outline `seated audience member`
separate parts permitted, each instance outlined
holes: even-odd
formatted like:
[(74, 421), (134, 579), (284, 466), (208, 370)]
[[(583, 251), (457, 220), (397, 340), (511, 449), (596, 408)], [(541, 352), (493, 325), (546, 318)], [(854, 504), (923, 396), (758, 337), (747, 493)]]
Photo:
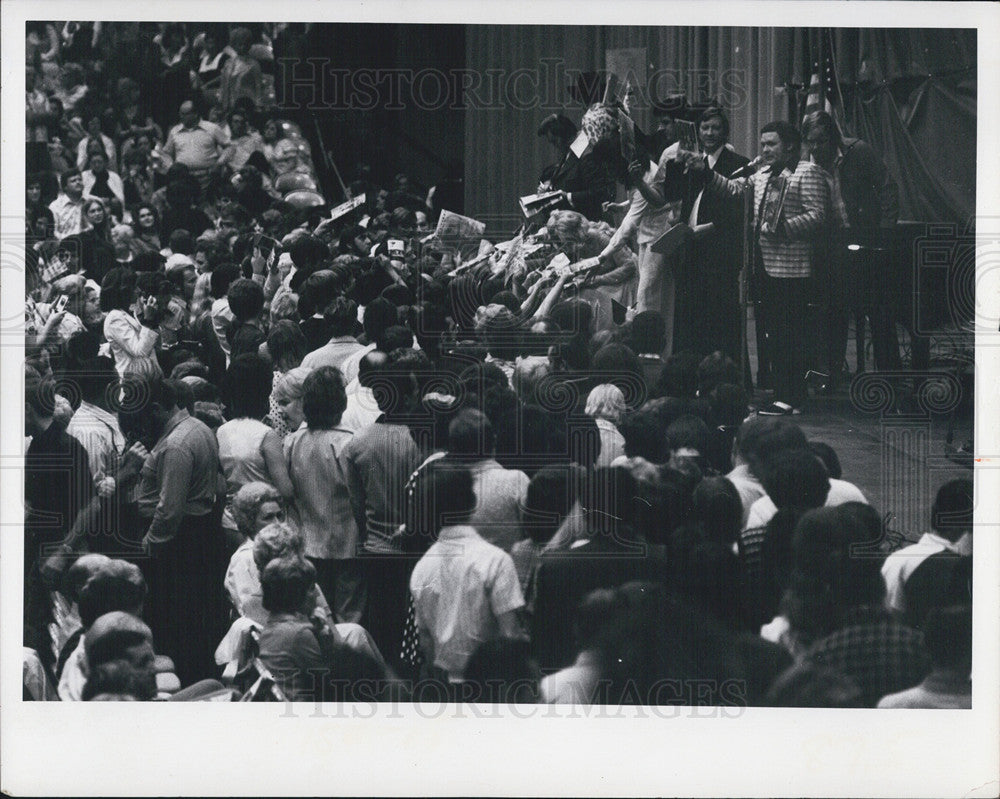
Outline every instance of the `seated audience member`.
[(538, 393), (539, 385), (544, 385), (543, 381), (552, 371), (548, 359), (540, 356), (529, 356), (519, 358), (515, 364), (511, 382), (518, 399), (525, 405), (538, 404), (540, 400)]
[(733, 456), (734, 468), (726, 475), (738, 490), (743, 508), (742, 529), (746, 528), (750, 509), (754, 502), (767, 495), (761, 480), (764, 463), (771, 453), (785, 449), (806, 447), (806, 439), (802, 429), (789, 420), (776, 417), (766, 417), (752, 416), (741, 425), (735, 439)]
[(541, 702), (548, 704), (589, 704), (595, 701), (598, 684), (606, 668), (611, 631), (615, 618), (615, 591), (608, 589), (598, 589), (586, 595), (576, 609), (573, 620), (573, 636), (577, 653), (574, 662), (559, 671), (543, 677), (540, 684)]
[(260, 657), (265, 666), (271, 671), (283, 693), (291, 701), (310, 701), (323, 696), (324, 683), (330, 679), (335, 653), (335, 634), (323, 614), (307, 615), (307, 599), (316, 579), (315, 570), (309, 562), (299, 557), (286, 557), (273, 560), (265, 566), (261, 574), (263, 605), (268, 615), (259, 639)]
[(764, 705), (771, 707), (816, 708), (863, 708), (861, 689), (854, 680), (828, 668), (808, 662), (799, 662), (785, 670), (772, 684), (765, 697)]
[(733, 631), (739, 629), (741, 607), (738, 596), (734, 597), (735, 589), (739, 584), (740, 562), (732, 546), (709, 538), (703, 525), (689, 523), (676, 528), (669, 534), (667, 560), (671, 570), (671, 585), (674, 595), (693, 608)]
[(684, 414), (669, 424), (665, 431), (670, 467), (683, 470), (686, 464), (693, 464), (701, 474), (711, 476), (709, 464), (704, 456), (708, 452), (709, 432), (705, 422), (694, 414)]
[(792, 449), (775, 452), (765, 466), (763, 480), (767, 495), (778, 510), (763, 527), (748, 528), (740, 533), (741, 579), (741, 593), (749, 629), (755, 630), (774, 616), (787, 583), (791, 564), (792, 539), (796, 524), (806, 511), (823, 506), (827, 499), (830, 483), (823, 466), (807, 449)]
[(733, 360), (720, 351), (716, 351), (708, 355), (698, 364), (696, 373), (698, 386), (697, 393), (699, 397), (706, 398), (720, 385), (724, 384), (737, 385), (741, 383), (738, 367)]
[(531, 655), (530, 643), (524, 638), (500, 638), (482, 643), (468, 659), (465, 670), (465, 681), (458, 696), (461, 700), (493, 704), (536, 704), (539, 699), (539, 686), (540, 672)]
[(599, 431), (601, 448), (595, 466), (599, 467), (612, 465), (615, 459), (625, 454), (624, 439), (617, 426), (621, 421), (626, 411), (625, 397), (621, 390), (613, 384), (607, 383), (596, 386), (588, 396), (585, 412), (595, 420)]
[(692, 496), (692, 512), (694, 520), (701, 525), (708, 539), (722, 544), (737, 552), (742, 510), (739, 494), (732, 482), (726, 477), (717, 476), (704, 478), (695, 486)]
[[(867, 501), (862, 492), (854, 484), (840, 479), (834, 478), (828, 473), (824, 459), (820, 456), (813, 454), (814, 458), (822, 464), (829, 480), (829, 491), (825, 500), (825, 505), (834, 506), (850, 502), (866, 503)], [(745, 525), (746, 530), (765, 526), (777, 509), (773, 500), (770, 496), (766, 495), (754, 502), (749, 511)], [(764, 470), (768, 468), (767, 462), (769, 458), (765, 457)]]
[(840, 506), (815, 509), (803, 516), (795, 530), (790, 585), (782, 601), (782, 607), (789, 626), (787, 638), (806, 661), (830, 668), (854, 680), (861, 690), (864, 706), (873, 708), (881, 697), (918, 685), (930, 671), (930, 660), (920, 633), (894, 620), (884, 608), (885, 589), (878, 558), (857, 556), (857, 548), (870, 545), (871, 525), (864, 522), (865, 516), (872, 517), (877, 527), (877, 514), (867, 506), (850, 503)]
[(744, 685), (736, 688), (737, 702), (741, 697), (749, 707), (768, 707), (766, 699), (769, 689), (782, 674), (795, 663), (789, 651), (778, 644), (767, 640), (754, 633), (743, 633), (736, 636), (734, 646), (742, 664), (746, 680)]
[(82, 693), (82, 701), (147, 701), (155, 698), (155, 691), (151, 696), (148, 680), (148, 670), (135, 667), (130, 660), (117, 659), (101, 664), (92, 670)]
[(909, 623), (920, 626), (930, 608), (949, 601), (962, 601), (960, 597), (949, 596), (950, 592), (966, 588), (956, 584), (963, 570), (963, 562), (970, 558), (972, 550), (973, 506), (973, 481), (966, 477), (947, 482), (939, 488), (931, 510), (931, 532), (924, 534), (917, 543), (904, 547), (889, 555), (881, 568), (886, 584), (886, 605), (891, 611), (904, 615)]
[(248, 616), (262, 624), (265, 617), (261, 603), (259, 575), (253, 556), (255, 538), (260, 531), (272, 524), (285, 521), (284, 500), (275, 487), (268, 483), (257, 481), (242, 485), (234, 495), (230, 507), (231, 513), (238, 530), (245, 539), (232, 555), (225, 577), (224, 584), (235, 609), (242, 616)]
[(76, 648), (85, 630), (80, 619), (79, 604), (80, 594), (84, 586), (91, 577), (112, 561), (104, 554), (89, 553), (81, 556), (69, 567), (63, 577), (61, 589), (53, 594), (53, 602), (59, 609), (56, 615), (57, 631), (55, 641), (58, 652), (54, 675), (58, 681), (67, 659)]
[(135, 615), (127, 612), (116, 611), (103, 614), (93, 621), (84, 638), (84, 656), (93, 676), (87, 678), (78, 695), (71, 698), (80, 700), (97, 698), (111, 694), (124, 695), (138, 701), (148, 701), (157, 697), (156, 659), (150, 628)]
[(674, 353), (666, 358), (658, 379), (653, 389), (653, 396), (660, 397), (669, 397), (683, 399), (692, 399), (696, 397), (698, 385), (697, 370), (699, 362), (697, 356), (688, 351)]
[(925, 644), (932, 660), (932, 670), (919, 685), (901, 692), (884, 696), (878, 703), (878, 708), (968, 709), (972, 707), (971, 687), (972, 645), (972, 618), (971, 605), (932, 609), (926, 621), (925, 630)]
[(724, 474), (730, 473), (734, 466), (734, 445), (737, 432), (748, 414), (748, 400), (746, 391), (738, 384), (720, 383), (707, 396), (709, 408), (709, 447), (706, 456), (708, 463), (718, 472)]
[(586, 489), (579, 498), (584, 524), (584, 533), (565, 550), (546, 552), (540, 557), (536, 580), (535, 606), (532, 621), (532, 640), (534, 651), (543, 669), (561, 668), (571, 661), (573, 653), (571, 631), (565, 623), (581, 599), (589, 592), (601, 588), (614, 588), (632, 580), (647, 580), (667, 585), (668, 575), (665, 560), (641, 538), (635, 526), (639, 494), (637, 482), (628, 469), (620, 466), (596, 470)]
[[(261, 571), (274, 559), (291, 557), (304, 558), (304, 542), (300, 533), (284, 522), (284, 508), (268, 484), (252, 482), (240, 490), (234, 499), (234, 514), (243, 534), (252, 536), (232, 556), (225, 580), (225, 587), (237, 612), (247, 623), (235, 622), (216, 651), (216, 661), (220, 665), (233, 660), (240, 633), (248, 623), (259, 628), (263, 626), (267, 618), (260, 579)], [(385, 662), (373, 638), (364, 627), (355, 623), (336, 623), (326, 598), (315, 583), (307, 594), (306, 614), (322, 616), (333, 630), (336, 641), (371, 658), (384, 667)]]
[(520, 513), (525, 501), (529, 480), (526, 474), (518, 470), (505, 469), (494, 459), (495, 441), (492, 425), (485, 414), (473, 409), (461, 410), (449, 426), (449, 457), (462, 462), (472, 475), (476, 506), (468, 522), (484, 540), (508, 552), (521, 537)]
[(146, 595), (146, 583), (138, 567), (123, 560), (110, 560), (99, 568), (87, 581), (80, 592), (79, 607), (81, 625), (84, 632), (78, 640), (77, 646), (65, 661), (59, 681), (59, 696), (64, 701), (80, 701), (90, 667), (85, 644), (88, 631), (98, 618), (115, 611), (120, 611), (141, 619)]
[(462, 682), (468, 659), (482, 643), (499, 638), (523, 638), (517, 614), (525, 605), (513, 563), (505, 552), (484, 540), (468, 522), (475, 507), (472, 474), (462, 466), (439, 460), (432, 463), (425, 478), (427, 491), (432, 503), (434, 528), (438, 538), (413, 569), (410, 581), (421, 648), (432, 672), (451, 682)]
[(627, 458), (642, 458), (653, 464), (664, 464), (669, 458), (666, 443), (666, 424), (660, 414), (653, 410), (643, 408), (624, 415), (619, 428), (624, 440), (624, 453)]
[(638, 704), (706, 706), (730, 705), (741, 706), (746, 702), (741, 692), (746, 674), (732, 636), (711, 619), (668, 594), (661, 583), (629, 582), (616, 590), (617, 617), (612, 626), (605, 671), (599, 684), (597, 703), (629, 705)]

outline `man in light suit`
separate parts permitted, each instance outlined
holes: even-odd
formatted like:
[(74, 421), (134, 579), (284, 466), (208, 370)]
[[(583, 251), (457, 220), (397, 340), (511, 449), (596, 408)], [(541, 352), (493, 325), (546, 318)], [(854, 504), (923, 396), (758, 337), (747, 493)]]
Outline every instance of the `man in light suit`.
[(812, 273), (814, 241), (823, 228), (830, 203), (830, 189), (821, 167), (799, 159), (801, 137), (798, 130), (787, 121), (774, 121), (762, 126), (760, 143), (764, 169), (747, 179), (731, 180), (709, 169), (701, 154), (680, 153), (689, 171), (704, 176), (706, 195), (741, 197), (747, 181), (753, 188), (755, 263), (755, 286), (760, 317), (756, 322), (763, 327), (772, 361), (775, 401), (760, 411), (764, 415), (785, 415), (799, 412), (806, 398), (805, 370), (808, 279)]

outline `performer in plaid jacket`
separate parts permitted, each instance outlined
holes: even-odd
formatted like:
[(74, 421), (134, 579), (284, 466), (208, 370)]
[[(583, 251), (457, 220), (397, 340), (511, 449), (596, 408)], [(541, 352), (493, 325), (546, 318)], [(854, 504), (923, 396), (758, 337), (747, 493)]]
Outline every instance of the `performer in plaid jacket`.
[(761, 130), (762, 171), (743, 179), (730, 179), (708, 169), (700, 156), (684, 154), (688, 169), (705, 176), (707, 192), (740, 198), (748, 181), (753, 186), (754, 200), (755, 289), (759, 303), (757, 323), (765, 332), (766, 359), (771, 363), (775, 403), (760, 411), (768, 415), (790, 414), (798, 411), (805, 399), (807, 280), (811, 275), (815, 237), (823, 228), (830, 202), (829, 186), (822, 171), (816, 164), (799, 160), (801, 138), (798, 130), (786, 121), (765, 124)]

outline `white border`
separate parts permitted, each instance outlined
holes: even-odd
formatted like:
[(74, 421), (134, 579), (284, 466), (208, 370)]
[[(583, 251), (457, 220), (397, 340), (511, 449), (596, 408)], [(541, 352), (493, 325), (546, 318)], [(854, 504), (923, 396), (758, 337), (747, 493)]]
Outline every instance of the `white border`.
[[(298, 719), (281, 718), (284, 706), (31, 704), (20, 702), (20, 621), (16, 587), (20, 582), (21, 349), (3, 338), (0, 443), (2, 519), (0, 679), (2, 789), (14, 795), (313, 794), (429, 793), (458, 794), (995, 796), (1000, 790), (998, 703), (998, 497), (1000, 493), (1000, 437), (993, 405), (1000, 393), (996, 332), (977, 341), (977, 455), (989, 455), (976, 471), (978, 497), (976, 558), (974, 710), (966, 712), (749, 710), (737, 719), (699, 718), (699, 710), (677, 709), (677, 718), (658, 718), (640, 708), (626, 718), (600, 718), (597, 709), (570, 719), (567, 710), (523, 709), (532, 719), (476, 719), (468, 709), (436, 718), (432, 726), (413, 708), (383, 709), (372, 719), (309, 718), (310, 708), (297, 709)], [(1000, 173), (998, 93), (998, 5), (971, 3), (753, 3), (573, 2), (472, 4), (468, 2), (238, 3), (173, 2), (169, 4), (35, 2), (11, 1), (2, 3), (2, 167), (0, 243), (21, 232), (11, 217), (23, 211), (22, 89), (23, 21), (29, 18), (317, 20), (499, 23), (805, 25), (888, 27), (978, 27), (979, 93), (978, 210), (1000, 218), (996, 176)], [(20, 319), (24, 277), (6, 267), (0, 273), (0, 320)]]

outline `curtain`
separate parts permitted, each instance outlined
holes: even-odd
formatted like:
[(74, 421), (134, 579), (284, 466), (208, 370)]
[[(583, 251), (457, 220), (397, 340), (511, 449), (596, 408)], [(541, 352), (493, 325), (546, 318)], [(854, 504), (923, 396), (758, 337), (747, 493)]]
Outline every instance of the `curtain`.
[(833, 60), (836, 88), (844, 102), (840, 123), (846, 134), (866, 140), (880, 152), (899, 189), (901, 219), (929, 222), (947, 221), (967, 225), (975, 213), (977, 122), (976, 89), (976, 30), (957, 29), (799, 29), (790, 34), (799, 57), (783, 61), (784, 81), (804, 87), (822, 56)]

